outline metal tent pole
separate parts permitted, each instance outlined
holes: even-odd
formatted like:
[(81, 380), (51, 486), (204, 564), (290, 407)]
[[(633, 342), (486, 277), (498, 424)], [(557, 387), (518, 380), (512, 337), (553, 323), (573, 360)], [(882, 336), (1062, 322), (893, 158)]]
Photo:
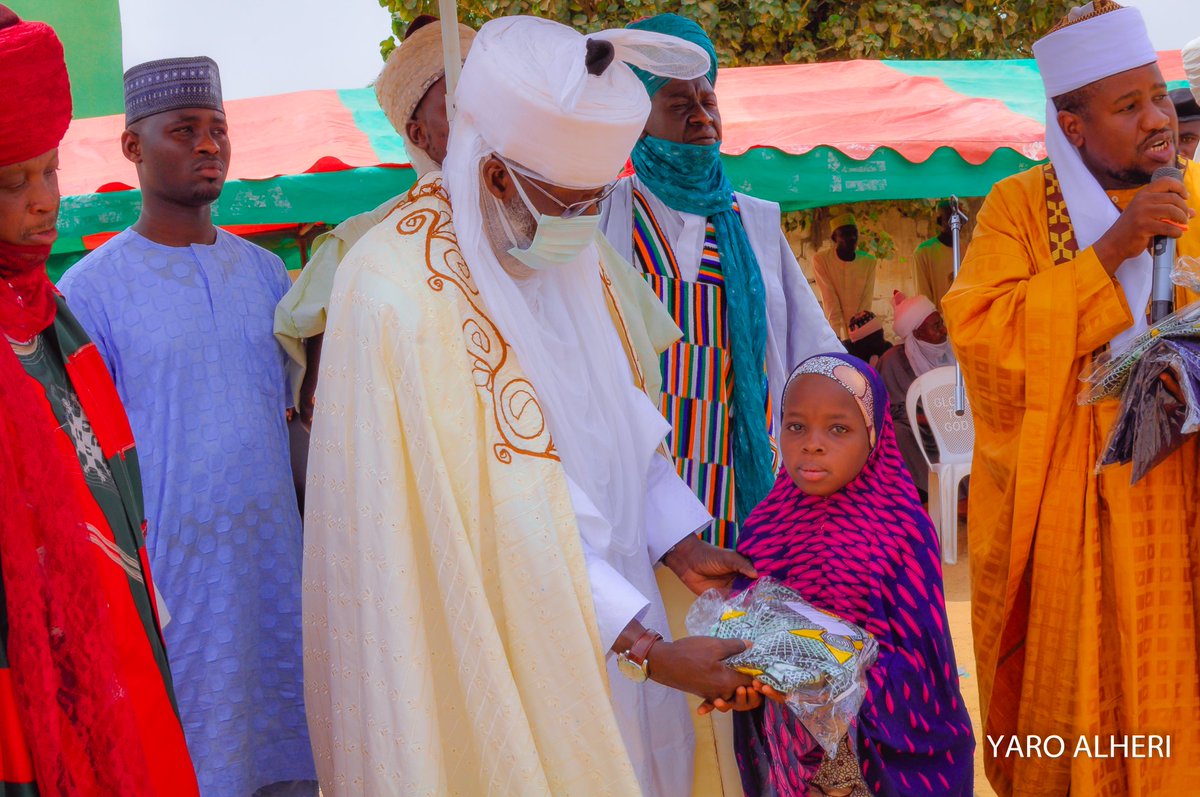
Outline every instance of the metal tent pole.
[[(953, 272), (955, 280), (958, 276), (961, 263), (960, 235), (962, 224), (967, 218), (960, 208), (960, 203), (957, 196), (952, 195), (950, 200), (952, 213), (950, 223), (952, 236)], [(966, 402), (965, 387), (961, 366), (956, 363), (955, 404), (955, 415), (960, 416), (965, 414), (967, 406)]]

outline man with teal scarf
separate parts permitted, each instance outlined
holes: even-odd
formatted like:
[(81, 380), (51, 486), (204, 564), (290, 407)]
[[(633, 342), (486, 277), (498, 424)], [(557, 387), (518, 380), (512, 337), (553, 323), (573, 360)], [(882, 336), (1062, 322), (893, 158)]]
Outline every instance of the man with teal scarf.
[(610, 241), (646, 277), (685, 334), (663, 357), (663, 411), (673, 428), (668, 440), (679, 471), (716, 518), (705, 536), (711, 543), (734, 548), (738, 524), (765, 495), (773, 484), (777, 466), (775, 439), (782, 386), (792, 366), (815, 353), (844, 350), (829, 326), (782, 233), (779, 205), (736, 193), (725, 174), (720, 156), (721, 124), (715, 91), (717, 59), (713, 43), (697, 23), (675, 14), (663, 14), (634, 23), (629, 27), (673, 35), (707, 49), (713, 64), (708, 74), (690, 81), (670, 80), (638, 71), (652, 100), (652, 113), (632, 156), (637, 175), (623, 181), (606, 204), (601, 228)]

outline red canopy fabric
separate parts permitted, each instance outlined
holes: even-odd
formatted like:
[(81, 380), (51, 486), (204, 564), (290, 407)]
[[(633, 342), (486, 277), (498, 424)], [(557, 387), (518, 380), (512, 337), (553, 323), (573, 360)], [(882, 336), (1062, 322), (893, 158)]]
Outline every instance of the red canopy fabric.
[(723, 154), (740, 155), (755, 147), (769, 146), (797, 156), (826, 145), (861, 161), (883, 146), (889, 147), (914, 164), (924, 162), (939, 147), (952, 146), (967, 162), (976, 165), (985, 161), (1000, 147), (1009, 147), (1034, 160), (1044, 157), (1044, 126), (1035, 119), (1010, 110), (1002, 100), (961, 95), (938, 77), (911, 76), (882, 61), (852, 61), (816, 64), (742, 68), (723, 71), (718, 84), (719, 103), (724, 123)]
[[(723, 69), (717, 87), (724, 128), (723, 154), (734, 158), (763, 147), (798, 157), (824, 146), (860, 162), (882, 149), (893, 151), (911, 164), (925, 163), (938, 149), (953, 149), (969, 166), (981, 165), (1003, 148), (1033, 161), (1044, 159), (1044, 97), (1035, 62), (1029, 59), (1001, 61), (856, 61)], [(229, 179), (257, 180), (370, 166), (408, 165), (401, 137), (392, 129), (370, 90), (312, 91), (227, 102), (233, 150)], [(126, 189), (137, 185), (135, 168), (120, 155), (123, 116), (75, 120), (60, 148), (60, 187), (65, 197)], [(1176, 85), (1185, 79), (1179, 51), (1160, 53), (1160, 66), (1167, 81)]]
[[(228, 179), (263, 179), (288, 174), (296, 174), (380, 165), (380, 161), (368, 134), (359, 128), (350, 109), (342, 102), (337, 91), (309, 91), (225, 102), (233, 150)], [(120, 139), (125, 126), (123, 115), (74, 120), (60, 148), (60, 190), (64, 196), (134, 188), (138, 184), (134, 165), (122, 157)]]

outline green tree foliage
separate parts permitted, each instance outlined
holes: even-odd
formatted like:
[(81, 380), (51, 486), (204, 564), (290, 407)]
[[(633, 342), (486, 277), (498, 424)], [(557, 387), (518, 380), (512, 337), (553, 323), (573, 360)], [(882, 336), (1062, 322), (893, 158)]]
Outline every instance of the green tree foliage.
[[(653, 0), (459, 0), (460, 20), (477, 28), (489, 19), (508, 14), (530, 14), (554, 19), (585, 31), (620, 26), (636, 19), (671, 10), (697, 20), (712, 36), (723, 67), (868, 58), (929, 59), (964, 59), (1030, 57), (1030, 45), (1077, 3), (1072, 0), (1012, 0), (931, 2), (908, 0), (870, 0), (866, 2), (838, 2), (834, 0), (678, 0), (672, 3)], [(378, 0), (393, 16), (393, 35), (381, 43), (385, 58), (410, 21), (420, 14), (437, 14), (437, 0)]]

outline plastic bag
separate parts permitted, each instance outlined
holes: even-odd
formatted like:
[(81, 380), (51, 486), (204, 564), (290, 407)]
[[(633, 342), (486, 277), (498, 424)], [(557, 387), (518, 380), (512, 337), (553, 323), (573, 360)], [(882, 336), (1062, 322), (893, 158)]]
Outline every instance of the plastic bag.
[(1131, 482), (1136, 483), (1151, 469), (1169, 456), (1183, 444), (1184, 438), (1200, 429), (1200, 340), (1188, 338), (1163, 338), (1159, 344), (1144, 354), (1132, 369), (1122, 395), (1120, 411), (1098, 466), (1132, 463)]
[[(1115, 398), (1121, 401), (1119, 413), (1097, 464), (1098, 470), (1110, 465), (1132, 463), (1131, 481), (1135, 483), (1182, 444), (1184, 438), (1200, 429), (1200, 302), (1195, 302), (1169, 315), (1131, 342), (1124, 351), (1097, 357), (1091, 368), (1079, 378), (1088, 385), (1079, 394), (1078, 403), (1082, 405)], [(1179, 257), (1173, 269), (1172, 282), (1195, 292), (1200, 292), (1200, 261), (1190, 257)]]
[(1115, 354), (1107, 354), (1096, 358), (1091, 368), (1079, 376), (1087, 384), (1078, 397), (1078, 404), (1083, 405), (1096, 403), (1104, 399), (1121, 397), (1134, 367), (1146, 354), (1154, 351), (1167, 339), (1200, 339), (1200, 302), (1195, 302), (1169, 315), (1133, 340), (1126, 349)]
[(1172, 283), (1189, 289), (1195, 293), (1200, 293), (1200, 259), (1188, 256), (1180, 256), (1176, 261), (1171, 274)]
[(744, 639), (753, 642), (753, 647), (726, 660), (727, 666), (756, 678), (787, 696), (787, 704), (824, 750), (833, 756), (860, 708), (866, 693), (865, 675), (877, 658), (877, 644), (872, 636), (859, 627), (810, 605), (795, 591), (766, 576), (749, 589), (731, 598), (714, 589), (700, 595), (685, 619), (689, 633), (729, 639)]

